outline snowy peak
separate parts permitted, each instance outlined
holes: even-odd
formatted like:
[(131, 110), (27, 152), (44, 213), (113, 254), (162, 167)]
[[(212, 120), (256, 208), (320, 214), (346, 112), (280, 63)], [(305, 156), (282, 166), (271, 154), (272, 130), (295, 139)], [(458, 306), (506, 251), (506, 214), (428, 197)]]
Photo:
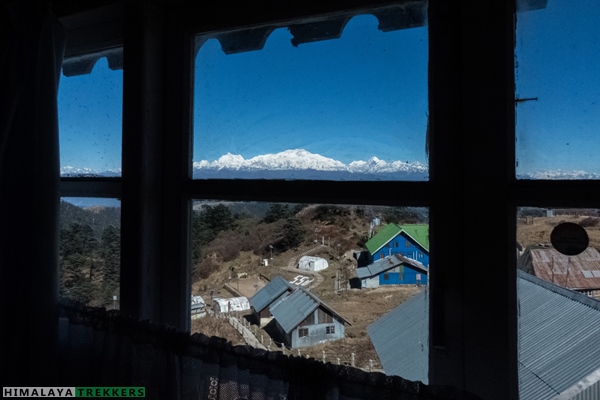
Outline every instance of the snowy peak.
[(418, 162), (414, 162), (410, 163), (408, 162), (396, 161), (388, 163), (388, 162), (381, 160), (376, 157), (372, 157), (369, 161), (353, 161), (348, 166), (348, 170), (355, 173), (391, 173), (400, 171), (405, 172), (419, 172), (426, 173), (428, 169), (426, 166)]
[(259, 155), (246, 160), (240, 155), (227, 154), (214, 161), (202, 160), (193, 164), (194, 170), (194, 178), (232, 178), (265, 179), (305, 179), (328, 180), (426, 180), (428, 170), (426, 166), (417, 162), (412, 163), (399, 161), (387, 162), (374, 157), (366, 161), (353, 161), (348, 164), (301, 149), (292, 149), (273, 154)]
[(581, 170), (575, 170), (567, 171), (559, 169), (557, 170), (536, 171), (532, 173), (520, 174), (516, 177), (519, 179), (546, 180), (596, 180), (600, 179), (600, 174)]
[(268, 154), (256, 156), (247, 160), (239, 155), (233, 155), (229, 153), (212, 162), (204, 160), (193, 164), (195, 170), (211, 169), (216, 170), (281, 170), (303, 170), (326, 171), (339, 171), (355, 173), (376, 173), (402, 171), (426, 172), (427, 168), (418, 162), (408, 163), (397, 161), (389, 163), (374, 157), (366, 161), (354, 161), (347, 165), (339, 161), (309, 152), (303, 149), (293, 149), (274, 154)]
[(256, 156), (247, 160), (240, 155), (235, 155), (228, 153), (220, 157), (218, 160), (211, 162), (204, 160), (194, 163), (194, 170), (212, 169), (217, 170), (304, 170), (308, 169), (328, 171), (333, 170), (342, 170), (346, 167), (343, 163), (317, 154), (313, 154), (303, 149), (295, 149), (273, 154), (268, 154)]

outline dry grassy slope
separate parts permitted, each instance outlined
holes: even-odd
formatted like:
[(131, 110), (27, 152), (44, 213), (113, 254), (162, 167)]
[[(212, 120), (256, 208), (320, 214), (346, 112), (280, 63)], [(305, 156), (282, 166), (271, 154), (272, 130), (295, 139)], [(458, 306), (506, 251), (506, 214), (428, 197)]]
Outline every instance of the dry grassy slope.
[[(591, 217), (571, 215), (557, 215), (553, 217), (538, 217), (518, 220), (517, 225), (517, 241), (525, 248), (532, 245), (545, 244), (550, 244), (550, 234), (555, 226), (562, 222), (571, 222), (578, 223), (585, 219)], [(595, 226), (586, 226), (585, 228), (588, 234), (590, 241), (590, 246), (600, 249), (600, 223)]]
[[(247, 272), (250, 279), (254, 279), (261, 273), (269, 277), (281, 275), (290, 280), (297, 274), (279, 269), (288, 265), (290, 259), (298, 256), (304, 252), (315, 247), (315, 229), (317, 227), (319, 242), (324, 235), (326, 246), (311, 254), (327, 259), (330, 267), (321, 272), (324, 279), (320, 286), (312, 289), (314, 293), (351, 323), (346, 329), (347, 338), (301, 349), (301, 353), (322, 360), (324, 350), (326, 361), (336, 363), (339, 357), (341, 363), (351, 364), (351, 354), (355, 352), (355, 363), (357, 367), (368, 368), (372, 364), (374, 369), (381, 369), (381, 364), (366, 331), (367, 326), (420, 290), (415, 287), (392, 287), (364, 290), (348, 290), (345, 294), (335, 295), (334, 290), (336, 271), (344, 267), (349, 275), (355, 268), (356, 262), (352, 258), (352, 250), (358, 248), (356, 241), (368, 231), (368, 222), (354, 214), (340, 218), (333, 223), (315, 223), (311, 218), (311, 213), (315, 208), (309, 208), (302, 211), (299, 216), (308, 232), (306, 242), (297, 249), (274, 255), (273, 259), (269, 261), (269, 267), (261, 266), (262, 258), (249, 252), (243, 252), (238, 259), (223, 264), (218, 272), (214, 273), (207, 279), (193, 283), (192, 290), (193, 295), (201, 295), (210, 303), (209, 291), (213, 288), (215, 297), (231, 297), (230, 293), (223, 289), (225, 282), (236, 288), (235, 273), (233, 280), (229, 280), (231, 266), (235, 268), (235, 272)], [(192, 332), (202, 332), (210, 337), (214, 335), (227, 338), (234, 344), (240, 344), (239, 334), (210, 320), (196, 320), (192, 325)], [(337, 243), (341, 243), (340, 250), (341, 256), (338, 260), (338, 250)], [(297, 350), (292, 351), (297, 355)]]

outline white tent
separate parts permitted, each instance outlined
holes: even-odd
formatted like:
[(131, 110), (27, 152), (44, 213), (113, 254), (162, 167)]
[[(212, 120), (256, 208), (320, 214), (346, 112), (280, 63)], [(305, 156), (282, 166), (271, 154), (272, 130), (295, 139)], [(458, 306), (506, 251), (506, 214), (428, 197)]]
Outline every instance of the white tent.
[(193, 296), (192, 294), (191, 301), (191, 317), (192, 319), (201, 318), (205, 316), (206, 314), (205, 303), (202, 297), (200, 296)]
[(238, 297), (234, 298), (213, 298), (213, 310), (216, 315), (237, 311), (243, 311), (250, 310), (250, 303), (246, 297)]
[(191, 304), (203, 307), (205, 306), (205, 302), (201, 296), (193, 296), (192, 294), (191, 299)]
[(328, 263), (325, 259), (317, 257), (311, 256), (304, 256), (299, 259), (298, 269), (312, 271), (319, 271), (328, 268)]

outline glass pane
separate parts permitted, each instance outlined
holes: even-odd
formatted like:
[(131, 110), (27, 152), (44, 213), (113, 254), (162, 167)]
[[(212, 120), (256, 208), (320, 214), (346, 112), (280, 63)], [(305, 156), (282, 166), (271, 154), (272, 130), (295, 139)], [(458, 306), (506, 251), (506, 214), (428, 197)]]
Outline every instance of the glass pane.
[(600, 217), (597, 209), (546, 209), (523, 207), (518, 210), (517, 233), (517, 270), (519, 387), (521, 399), (538, 399), (547, 398), (574, 399), (593, 398), (600, 383), (600, 328), (600, 252)]
[(199, 52), (196, 59), (194, 113), (194, 178), (260, 178), (350, 180), (428, 180), (426, 137), (428, 112), (427, 81), (428, 46), (424, 4), (419, 9), (421, 20), (417, 27), (383, 32), (378, 29), (378, 18), (372, 15), (355, 16), (346, 24), (340, 39), (296, 43), (303, 40), (298, 28), (281, 28), (263, 34), (266, 42), (261, 50), (224, 54), (244, 45), (245, 37), (226, 34), (198, 37)]
[(541, 9), (519, 13), (517, 17), (516, 69), (517, 127), (517, 176), (521, 179), (598, 179), (600, 175), (600, 162), (597, 156), (600, 143), (598, 132), (600, 125), (600, 32), (600, 2), (593, 0), (551, 0)]
[[(192, 331), (224, 337), (236, 344), (242, 344), (349, 365), (368, 370), (377, 370), (415, 380), (427, 381), (427, 356), (428, 324), (427, 293), (429, 262), (428, 209), (424, 207), (398, 208), (360, 205), (302, 204), (197, 201), (194, 206), (192, 232)], [(315, 311), (290, 319), (284, 305), (293, 303), (293, 296), (317, 306)], [(387, 334), (391, 322), (396, 330), (411, 332), (390, 340)], [(251, 331), (244, 340), (237, 330)], [(411, 360), (403, 365), (396, 363), (397, 358)]]
[(120, 233), (120, 201), (116, 199), (70, 198), (63, 198), (60, 205), (60, 232), (59, 289), (61, 296), (82, 302), (92, 306), (102, 306), (108, 309), (119, 308), (120, 266), (120, 250), (121, 246)]
[(61, 176), (121, 176), (122, 128), (122, 107), (123, 75), (122, 70), (114, 70), (109, 68), (106, 58), (101, 58), (96, 63), (91, 73), (69, 76), (61, 76), (58, 95), (59, 136)]

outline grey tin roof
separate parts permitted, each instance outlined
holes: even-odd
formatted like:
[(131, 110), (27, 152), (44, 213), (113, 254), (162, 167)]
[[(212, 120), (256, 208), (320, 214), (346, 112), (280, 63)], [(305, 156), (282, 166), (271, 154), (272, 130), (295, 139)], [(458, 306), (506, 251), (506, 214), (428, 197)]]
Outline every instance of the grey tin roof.
[(427, 383), (428, 371), (428, 308), (428, 300), (427, 291), (423, 290), (406, 301), (382, 317), (367, 328), (371, 340), (378, 354), (384, 370), (389, 375), (397, 375), (407, 379)]
[(285, 331), (287, 333), (291, 332), (313, 312), (320, 306), (329, 311), (339, 320), (349, 325), (351, 323), (317, 297), (311, 293), (302, 288), (298, 287), (295, 291), (286, 296), (282, 297), (278, 302), (273, 303), (270, 308), (271, 313), (275, 319)]
[(270, 308), (271, 313), (279, 324), (287, 334), (295, 328), (319, 307), (319, 302), (315, 300), (302, 289), (298, 289), (285, 297), (277, 304)]
[(549, 398), (565, 391), (574, 384), (600, 367), (600, 302), (579, 293), (568, 290), (525, 273), (519, 271), (518, 291), (520, 312), (519, 325), (519, 387), (521, 399), (534, 399)]
[(356, 272), (359, 279), (362, 279), (375, 276), (385, 271), (396, 267), (403, 264), (408, 265), (417, 270), (426, 274), (428, 273), (427, 268), (421, 263), (398, 254), (391, 254), (393, 255), (378, 260), (371, 264), (363, 267), (357, 268)]
[(259, 291), (249, 300), (252, 308), (259, 313), (277, 299), (289, 289), (293, 289), (295, 287), (280, 276), (276, 276)]
[[(562, 288), (518, 270), (519, 333), (518, 346), (520, 399), (533, 400), (551, 398), (565, 391), (600, 367), (600, 302), (579, 293)], [(368, 327), (368, 332), (387, 374), (427, 382), (427, 317), (428, 303), (426, 292), (422, 291)], [(423, 351), (419, 351), (419, 342), (424, 342)]]

